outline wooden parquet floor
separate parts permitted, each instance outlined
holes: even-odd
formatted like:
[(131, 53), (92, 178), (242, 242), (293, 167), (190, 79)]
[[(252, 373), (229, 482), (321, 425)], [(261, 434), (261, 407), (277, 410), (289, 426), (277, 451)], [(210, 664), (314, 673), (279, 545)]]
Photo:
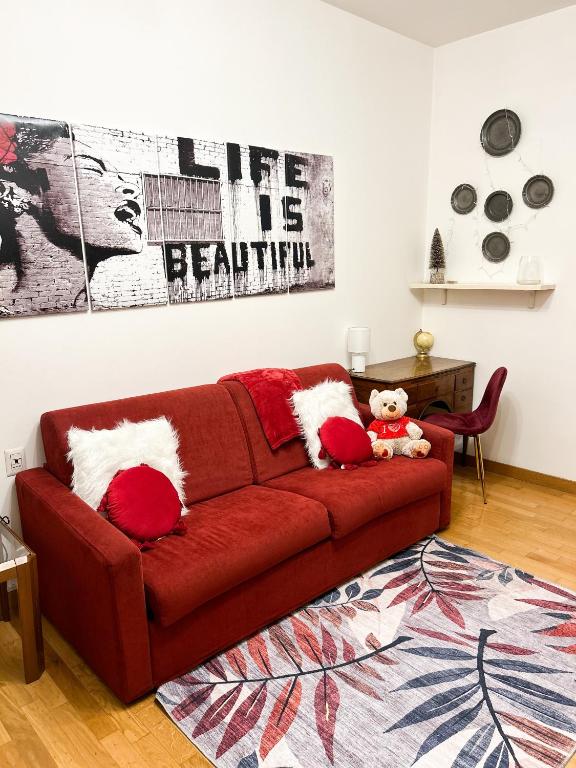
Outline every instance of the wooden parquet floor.
[[(0, 622), (0, 766), (8, 768), (175, 768), (207, 768), (210, 764), (165, 716), (151, 695), (128, 707), (121, 705), (52, 627), (45, 621), (44, 628), (47, 668), (41, 679), (30, 685), (23, 683), (19, 638), (13, 625)], [(487, 475), (489, 505), (483, 505), (479, 487), (472, 469), (457, 468), (454, 482), (453, 521), (441, 535), (452, 542), (467, 546), (556, 583), (576, 589), (576, 496), (494, 474)], [(576, 768), (576, 757), (568, 765)]]

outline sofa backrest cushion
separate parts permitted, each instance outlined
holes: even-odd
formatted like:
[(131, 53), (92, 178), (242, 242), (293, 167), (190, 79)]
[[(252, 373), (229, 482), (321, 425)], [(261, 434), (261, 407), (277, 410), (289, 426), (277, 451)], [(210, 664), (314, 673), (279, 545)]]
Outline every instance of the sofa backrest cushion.
[(238, 412), (228, 391), (222, 385), (213, 384), (64, 409), (45, 413), (41, 418), (41, 429), (44, 445), (47, 469), (66, 485), (70, 485), (72, 468), (66, 457), (68, 449), (67, 431), (73, 426), (85, 429), (110, 429), (123, 419), (135, 422), (166, 416), (178, 432), (180, 441), (180, 458), (187, 475), (184, 482), (186, 503), (190, 504), (251, 484), (253, 480), (250, 455)]
[[(242, 384), (236, 381), (222, 382), (231, 394), (241, 416), (250, 449), (255, 481), (260, 483), (309, 465), (309, 460), (302, 440), (297, 438), (275, 450), (271, 449), (263, 431), (249, 394)], [(299, 368), (295, 370), (304, 388), (311, 387), (327, 379), (352, 383), (349, 374), (341, 365), (330, 363)], [(357, 407), (357, 400), (353, 392), (354, 403)]]

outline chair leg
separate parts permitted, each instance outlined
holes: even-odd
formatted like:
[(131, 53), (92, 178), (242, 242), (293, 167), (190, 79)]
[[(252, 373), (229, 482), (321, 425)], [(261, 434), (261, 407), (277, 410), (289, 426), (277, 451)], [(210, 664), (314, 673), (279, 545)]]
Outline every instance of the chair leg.
[(487, 502), (486, 492), (485, 475), (482, 450), (480, 436), (476, 434), (475, 438), (475, 442), (477, 446), (477, 451), (479, 470), (479, 477), (481, 484), (484, 504), (488, 503)]
[(474, 444), (475, 462), (476, 468), (477, 478), (480, 482), (480, 471), (479, 460), (478, 443), (475, 435), (474, 438)]
[(468, 436), (464, 435), (463, 438), (462, 446), (461, 463), (462, 466), (466, 466), (467, 462), (467, 454), (468, 440)]

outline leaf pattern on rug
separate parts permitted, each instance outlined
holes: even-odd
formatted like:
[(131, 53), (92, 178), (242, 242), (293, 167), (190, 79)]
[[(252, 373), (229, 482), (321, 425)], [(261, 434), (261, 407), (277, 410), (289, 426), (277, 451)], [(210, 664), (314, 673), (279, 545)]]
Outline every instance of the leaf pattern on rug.
[[(311, 602), (302, 612), (304, 618), (315, 626), (319, 626), (321, 619), (329, 622), (338, 628), (344, 619), (352, 619), (356, 616), (358, 611), (379, 613), (380, 609), (373, 601), (382, 594), (383, 589), (372, 588), (363, 591), (358, 582), (354, 581), (348, 584), (343, 590), (335, 589)], [(345, 598), (341, 593), (344, 591)]]
[[(372, 573), (372, 577), (399, 573), (384, 583), (382, 590), (389, 590), (404, 587), (387, 605), (391, 607), (406, 602), (411, 602), (411, 611), (413, 615), (431, 606), (437, 607), (452, 622), (464, 630), (465, 621), (458, 604), (459, 602), (483, 600), (484, 586), (476, 583), (487, 572), (485, 559), (477, 553), (462, 547), (444, 542), (436, 537), (432, 537), (407, 550), (382, 567)], [(506, 579), (500, 583), (507, 583), (512, 579)]]
[(340, 694), (337, 683), (334, 680), (326, 671), (318, 681), (316, 685), (314, 697), (314, 707), (316, 719), (317, 730), (320, 737), (327, 757), (332, 765), (334, 761), (333, 746), (334, 735), (336, 724), (337, 711), (340, 704)]
[[(576, 746), (576, 683), (573, 656), (576, 594), (467, 549), (431, 536), (339, 588), (322, 595), (304, 608), (159, 689), (157, 697), (177, 725), (221, 768), (307, 768), (315, 766), (400, 768), (434, 764), (455, 768), (560, 768)], [(364, 733), (361, 746), (348, 738), (348, 728)], [(491, 603), (504, 600), (506, 610), (490, 613)], [(513, 614), (515, 602), (523, 607)]]
[(530, 585), (535, 586), (560, 598), (561, 599), (520, 598), (519, 602), (533, 606), (547, 609), (546, 616), (559, 620), (551, 625), (541, 629), (535, 630), (536, 633), (560, 640), (567, 637), (570, 641), (567, 645), (550, 644), (550, 647), (559, 652), (572, 655), (576, 655), (576, 596), (572, 593), (555, 585), (545, 582), (523, 572), (518, 572), (519, 576)]
[(294, 677), (293, 679), (286, 682), (280, 694), (277, 698), (268, 720), (261, 739), (260, 748), (260, 756), (265, 759), (267, 755), (287, 732), (295, 718), (300, 704), (302, 693), (302, 685), (299, 678)]
[[(502, 653), (506, 645), (490, 642), (497, 633), (495, 629), (480, 629), (474, 653), (447, 647), (420, 647), (400, 648), (401, 652), (444, 661), (457, 661), (463, 665), (434, 671), (409, 680), (396, 690), (400, 691), (427, 686), (431, 688), (465, 678), (473, 678), (466, 685), (452, 687), (434, 695), (408, 712), (387, 730), (406, 728), (418, 723), (451, 713), (449, 718), (442, 721), (420, 746), (414, 762), (456, 734), (470, 726), (484, 708), (493, 722), (480, 727), (468, 741), (452, 764), (452, 768), (481, 765), (485, 768), (510, 765), (521, 766), (516, 747), (548, 766), (562, 765), (566, 751), (573, 749), (576, 743), (573, 739), (544, 727), (543, 723), (576, 732), (576, 720), (564, 711), (564, 707), (576, 708), (576, 700), (531, 680), (508, 672), (530, 675), (556, 675), (569, 674), (568, 670), (558, 669), (529, 662), (493, 656), (492, 651)], [(520, 717), (500, 709), (511, 701), (528, 711), (528, 716)], [(505, 731), (507, 725), (530, 736), (529, 740)], [(496, 734), (499, 742), (487, 756)]]
[[(338, 679), (367, 696), (381, 699), (375, 688), (364, 680), (363, 675), (382, 679), (380, 675), (369, 667), (368, 662), (413, 638), (402, 635), (384, 647), (374, 638), (370, 638), (377, 646), (359, 656), (348, 642), (342, 643), (341, 661), (335, 639), (324, 626), (321, 630), (322, 634), (320, 642), (307, 625), (293, 615), (290, 619), (293, 637), (281, 626), (272, 626), (268, 633), (271, 642), (283, 660), (292, 663), (294, 670), (289, 673), (273, 674), (266, 642), (262, 634), (247, 643), (251, 655), (260, 671), (264, 670), (262, 676), (248, 678), (246, 660), (240, 648), (225, 652), (224, 656), (231, 668), (238, 676), (234, 679), (230, 678), (220, 662), (209, 661), (204, 667), (218, 679), (210, 683), (187, 675), (187, 685), (193, 687), (193, 692), (171, 711), (172, 717), (180, 723), (206, 701), (214, 689), (219, 686), (229, 688), (207, 707), (192, 732), (192, 737), (201, 737), (231, 717), (216, 750), (216, 759), (233, 747), (257, 725), (267, 699), (269, 685), (280, 681), (284, 684), (276, 699), (260, 741), (259, 753), (263, 759), (288, 731), (297, 714), (302, 694), (302, 678), (310, 676), (318, 677), (314, 694), (314, 708), (317, 732), (329, 762), (333, 764), (333, 742), (340, 699)], [(298, 646), (312, 663), (312, 668), (305, 668)], [(244, 689), (251, 691), (244, 699), (241, 695)]]

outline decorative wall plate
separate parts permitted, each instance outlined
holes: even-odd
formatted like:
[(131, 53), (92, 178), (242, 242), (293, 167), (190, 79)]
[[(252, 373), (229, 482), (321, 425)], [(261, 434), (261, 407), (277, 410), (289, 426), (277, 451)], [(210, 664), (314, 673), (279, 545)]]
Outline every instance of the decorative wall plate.
[(508, 109), (502, 109), (493, 113), (487, 118), (482, 127), (480, 137), (481, 143), (485, 151), (489, 154), (496, 157), (505, 155), (512, 151), (517, 145), (520, 139), (521, 133), (521, 123), (519, 118), (516, 113)]
[(531, 208), (536, 209), (544, 207), (548, 205), (552, 199), (554, 192), (554, 187), (550, 178), (544, 175), (535, 175), (528, 180), (524, 186), (522, 194), (523, 199), (526, 205)]
[(508, 256), (510, 252), (510, 242), (507, 236), (500, 232), (492, 232), (485, 237), (482, 244), (482, 251), (485, 258), (492, 263), (499, 263), (505, 260)]
[(454, 211), (459, 214), (468, 214), (475, 208), (477, 201), (477, 195), (473, 186), (469, 184), (465, 183), (456, 187), (453, 192), (451, 198), (451, 204)]
[(511, 196), (506, 191), (500, 190), (490, 194), (486, 200), (484, 208), (485, 214), (487, 218), (494, 222), (500, 222), (505, 220), (511, 213), (513, 206), (513, 202)]

